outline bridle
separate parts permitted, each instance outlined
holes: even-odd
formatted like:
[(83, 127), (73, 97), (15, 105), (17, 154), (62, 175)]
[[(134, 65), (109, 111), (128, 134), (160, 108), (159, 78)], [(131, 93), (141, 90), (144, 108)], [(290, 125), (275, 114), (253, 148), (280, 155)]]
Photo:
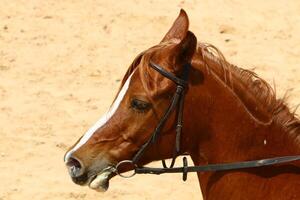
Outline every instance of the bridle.
[[(300, 160), (300, 155), (292, 156), (288, 156), (278, 157), (256, 160), (239, 162), (229, 163), (215, 164), (211, 164), (200, 166), (188, 166), (187, 158), (183, 156), (183, 167), (174, 167), (175, 162), (177, 157), (180, 153), (180, 146), (181, 136), (183, 124), (183, 119), (184, 99), (188, 86), (188, 77), (191, 66), (190, 62), (183, 66), (183, 72), (180, 78), (167, 71), (157, 64), (151, 61), (149, 66), (158, 72), (165, 77), (172, 81), (176, 84), (176, 90), (173, 96), (170, 104), (166, 111), (159, 122), (151, 136), (147, 141), (138, 151), (132, 159), (133, 160), (124, 160), (118, 163), (115, 168), (114, 172), (124, 178), (129, 178), (137, 174), (156, 174), (158, 175), (166, 173), (183, 173), (183, 181), (186, 181), (188, 172), (222, 171), (227, 170), (242, 169), (249, 168), (253, 168), (272, 165), (283, 163), (291, 162)], [(176, 129), (175, 146), (170, 166), (167, 166), (165, 160), (162, 160), (162, 164), (163, 168), (143, 167), (138, 167), (137, 163), (144, 154), (145, 150), (152, 144), (156, 142), (159, 135), (170, 115), (174, 112), (176, 107), (176, 116), (177, 120)], [(120, 172), (121, 165), (132, 165), (133, 173), (129, 175), (125, 175)]]

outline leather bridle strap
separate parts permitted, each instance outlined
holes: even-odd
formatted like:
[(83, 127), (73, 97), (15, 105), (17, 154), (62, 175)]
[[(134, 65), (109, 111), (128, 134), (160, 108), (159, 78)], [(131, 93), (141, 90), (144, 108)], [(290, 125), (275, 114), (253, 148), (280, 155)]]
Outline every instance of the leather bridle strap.
[[(151, 61), (149, 66), (160, 73), (164, 76), (172, 81), (177, 85), (176, 90), (169, 106), (156, 127), (149, 140), (143, 145), (132, 159), (132, 163), (136, 164), (144, 153), (147, 148), (152, 144), (156, 142), (159, 134), (163, 128), (167, 120), (176, 107), (178, 107), (177, 112), (176, 138), (175, 147), (173, 154), (172, 162), (169, 167), (173, 167), (175, 163), (176, 157), (178, 156), (180, 149), (180, 141), (182, 129), (182, 118), (183, 112), (184, 96), (187, 85), (188, 76), (190, 67), (190, 63), (183, 66), (183, 71), (182, 78), (179, 78), (172, 74), (168, 72), (158, 65)], [(166, 164), (164, 160), (162, 160), (163, 167), (166, 168)]]
[(183, 173), (186, 177), (186, 173), (191, 172), (197, 172), (218, 171), (233, 170), (237, 169), (254, 168), (258, 167), (267, 166), (284, 163), (296, 161), (300, 161), (300, 155), (296, 156), (288, 156), (271, 158), (265, 159), (248, 161), (231, 163), (217, 164), (211, 164), (200, 166), (189, 166), (185, 162), (183, 167), (167, 168), (155, 168), (147, 167), (135, 168), (135, 173), (138, 174), (154, 174), (158, 175), (166, 173)]
[[(255, 168), (259, 167), (291, 162), (300, 160), (300, 155), (292, 156), (287, 156), (270, 158), (258, 160), (247, 161), (230, 163), (216, 164), (211, 164), (200, 166), (188, 166), (188, 163), (186, 157), (183, 157), (183, 167), (174, 167), (175, 162), (176, 158), (180, 153), (180, 140), (182, 131), (183, 119), (183, 111), (184, 99), (187, 87), (188, 81), (188, 76), (190, 68), (190, 64), (183, 65), (183, 75), (179, 78), (172, 74), (168, 72), (158, 65), (150, 61), (150, 65), (153, 69), (157, 71), (162, 75), (174, 82), (177, 86), (171, 102), (169, 106), (159, 122), (152, 135), (145, 144), (141, 147), (132, 160), (125, 160), (118, 163), (115, 168), (115, 172), (119, 175), (123, 177), (127, 178), (131, 177), (136, 174), (158, 174), (156, 175), (167, 173), (183, 173), (183, 180), (185, 181), (187, 178), (187, 172), (196, 172), (219, 171), (240, 169), (251, 168)], [(136, 164), (149, 146), (157, 141), (158, 136), (167, 120), (176, 107), (177, 105), (177, 114), (176, 137), (175, 146), (172, 160), (170, 165), (168, 168), (164, 160), (162, 160), (163, 168), (140, 167)], [(129, 176), (125, 176), (119, 173), (120, 166), (127, 163), (133, 166), (134, 173)]]
[(157, 71), (162, 75), (167, 78), (171, 80), (178, 85), (185, 87), (186, 86), (188, 82), (187, 83), (188, 77), (189, 67), (188, 65), (190, 64), (185, 65), (183, 69), (184, 70), (183, 73), (182, 78), (179, 78), (168, 72), (162, 68), (162, 67), (155, 63), (151, 61), (150, 62), (150, 66)]

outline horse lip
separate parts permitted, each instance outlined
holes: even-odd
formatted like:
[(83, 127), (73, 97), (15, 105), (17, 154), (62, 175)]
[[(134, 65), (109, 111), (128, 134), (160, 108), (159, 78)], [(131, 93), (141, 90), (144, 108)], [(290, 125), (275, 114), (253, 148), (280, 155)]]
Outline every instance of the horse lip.
[(100, 192), (105, 192), (109, 187), (109, 180), (114, 176), (115, 168), (112, 166), (110, 166), (103, 169), (95, 175), (91, 176), (90, 180), (89, 178), (88, 186), (92, 189), (96, 190)]
[(94, 180), (97, 178), (98, 174), (94, 174), (96, 175), (92, 175), (87, 182), (86, 185), (88, 185)]
[(106, 172), (110, 172), (109, 178), (111, 178), (116, 171), (114, 166), (109, 166), (103, 169), (98, 172), (93, 173), (90, 177), (89, 182), (89, 183), (93, 181), (96, 177)]
[(113, 166), (107, 166), (107, 167), (101, 170), (97, 173), (94, 175), (97, 176), (105, 172), (115, 173), (115, 167)]

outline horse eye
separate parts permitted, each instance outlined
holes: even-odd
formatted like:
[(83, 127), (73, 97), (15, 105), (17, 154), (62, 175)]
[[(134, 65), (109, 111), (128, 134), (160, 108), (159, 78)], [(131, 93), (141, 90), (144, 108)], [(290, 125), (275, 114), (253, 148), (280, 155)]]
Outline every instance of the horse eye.
[(151, 104), (147, 102), (137, 99), (132, 99), (131, 104), (131, 106), (132, 108), (137, 110), (138, 111), (147, 111), (151, 106)]

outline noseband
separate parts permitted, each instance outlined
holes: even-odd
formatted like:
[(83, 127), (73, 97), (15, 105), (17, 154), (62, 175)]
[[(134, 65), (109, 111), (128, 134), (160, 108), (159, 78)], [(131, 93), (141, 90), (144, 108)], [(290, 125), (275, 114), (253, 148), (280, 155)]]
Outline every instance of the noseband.
[[(136, 174), (156, 174), (158, 175), (166, 173), (183, 173), (183, 181), (186, 181), (188, 172), (222, 171), (227, 170), (241, 169), (248, 168), (253, 168), (272, 165), (283, 163), (291, 162), (300, 160), (300, 155), (294, 156), (288, 156), (269, 158), (265, 159), (248, 161), (229, 163), (215, 164), (211, 164), (200, 166), (188, 166), (187, 158), (183, 156), (183, 167), (174, 167), (175, 162), (177, 157), (180, 153), (180, 143), (183, 124), (183, 119), (184, 99), (188, 86), (188, 77), (191, 66), (192, 65), (188, 63), (183, 66), (183, 72), (181, 77), (177, 77), (171, 73), (167, 71), (157, 64), (150, 61), (150, 67), (151, 67), (165, 77), (172, 81), (177, 85), (176, 90), (169, 106), (159, 122), (151, 136), (148, 140), (138, 151), (135, 155), (132, 160), (124, 160), (118, 163), (115, 168), (115, 172), (122, 177), (126, 178), (130, 178)], [(137, 163), (144, 154), (145, 150), (152, 144), (156, 143), (158, 137), (166, 122), (175, 109), (177, 107), (176, 111), (177, 121), (176, 130), (175, 145), (171, 162), (170, 166), (167, 166), (165, 160), (162, 160), (162, 164), (163, 168), (142, 167), (138, 167)], [(132, 166), (134, 172), (128, 176), (121, 174), (119, 169), (123, 165), (128, 165), (128, 164)]]

